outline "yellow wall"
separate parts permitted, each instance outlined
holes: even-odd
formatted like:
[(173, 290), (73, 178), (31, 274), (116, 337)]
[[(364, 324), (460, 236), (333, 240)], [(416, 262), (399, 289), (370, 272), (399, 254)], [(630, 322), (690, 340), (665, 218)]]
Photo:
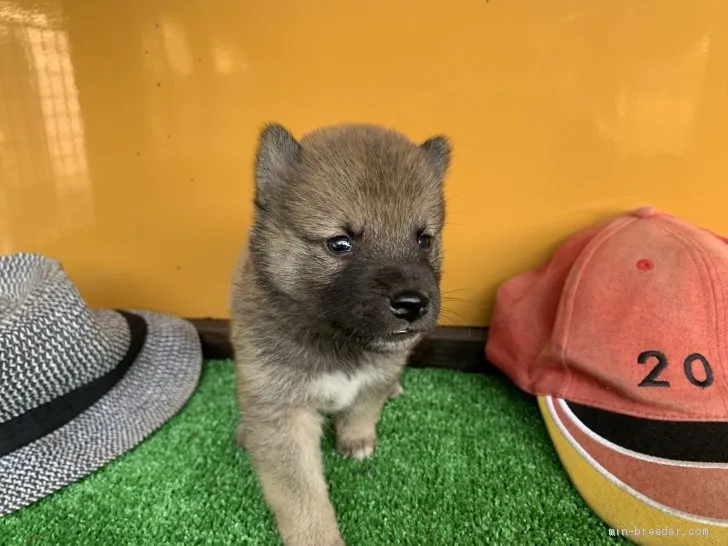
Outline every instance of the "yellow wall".
[(0, 1), (0, 252), (37, 251), (60, 258), (91, 305), (151, 308), (186, 316), (227, 317), (228, 285), (235, 257), (251, 218), (251, 161), (257, 129), (265, 121), (278, 120), (297, 133), (342, 120), (388, 124), (419, 140), (441, 131), (451, 135), (456, 150), (448, 188), (450, 209), (444, 289), (450, 298), (443, 324), (486, 325), (493, 293), (500, 280), (538, 264), (566, 235), (608, 215), (647, 203), (728, 234), (728, 1), (654, 0), (600, 2), (577, 0), (343, 1), (325, 0), (123, 0), (109, 2), (82, 0)]

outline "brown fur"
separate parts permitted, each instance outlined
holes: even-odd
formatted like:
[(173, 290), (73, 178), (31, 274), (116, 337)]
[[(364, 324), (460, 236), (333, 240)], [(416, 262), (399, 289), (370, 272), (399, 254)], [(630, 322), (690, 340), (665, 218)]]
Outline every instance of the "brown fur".
[[(298, 141), (282, 125), (267, 125), (260, 134), (256, 162), (255, 221), (235, 272), (231, 301), (231, 337), (236, 359), (238, 399), (241, 415), (237, 442), (247, 451), (286, 546), (331, 546), (344, 544), (325, 482), (320, 447), (323, 415), (334, 415), (337, 451), (348, 458), (370, 457), (377, 442), (376, 426), (387, 400), (402, 393), (398, 380), (411, 350), (426, 332), (435, 327), (439, 311), (439, 289), (441, 258), (441, 233), (445, 216), (442, 183), (450, 161), (450, 147), (445, 137), (435, 137), (418, 146), (392, 130), (368, 125), (341, 125), (317, 130)], [(427, 296), (430, 309), (421, 317), (404, 320), (391, 309), (394, 295), (405, 290)], [(331, 252), (328, 239), (346, 236), (353, 250), (342, 255)], [(429, 249), (423, 240), (431, 236)], [(409, 334), (394, 333), (407, 328)]]

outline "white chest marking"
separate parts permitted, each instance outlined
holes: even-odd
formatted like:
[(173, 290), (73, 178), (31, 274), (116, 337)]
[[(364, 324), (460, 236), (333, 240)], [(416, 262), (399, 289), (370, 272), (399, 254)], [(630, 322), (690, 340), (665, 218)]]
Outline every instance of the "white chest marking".
[(336, 372), (322, 376), (316, 380), (311, 385), (311, 396), (323, 411), (338, 411), (344, 409), (352, 404), (362, 388), (376, 380), (376, 374), (368, 370), (364, 370), (350, 376), (346, 376), (343, 372)]

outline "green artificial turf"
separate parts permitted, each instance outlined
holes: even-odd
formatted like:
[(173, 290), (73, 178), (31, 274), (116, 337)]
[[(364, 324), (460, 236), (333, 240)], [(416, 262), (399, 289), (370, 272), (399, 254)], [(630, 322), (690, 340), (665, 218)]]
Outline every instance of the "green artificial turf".
[[(471, 375), (453, 371), (409, 369), (402, 379), (406, 394), (388, 404), (379, 428), (380, 444), (372, 459), (359, 462), (345, 461), (334, 452), (330, 429), (323, 443), (327, 476), (345, 539), (349, 546), (529, 544), (614, 544), (614, 539), (573, 489), (554, 452), (534, 400), (520, 393), (500, 375)], [(0, 519), (0, 545), (158, 546), (163, 545), (270, 545), (280, 544), (245, 455), (234, 447), (233, 437), (236, 421), (232, 362), (226, 361), (206, 362), (199, 388), (186, 407), (166, 425), (137, 448), (100, 471), (30, 507)]]

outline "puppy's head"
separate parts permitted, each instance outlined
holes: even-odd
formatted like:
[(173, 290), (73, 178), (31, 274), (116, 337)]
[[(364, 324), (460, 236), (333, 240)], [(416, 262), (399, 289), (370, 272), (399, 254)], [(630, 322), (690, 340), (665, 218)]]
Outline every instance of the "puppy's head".
[(255, 169), (255, 195), (256, 215), (250, 243), (253, 260), (270, 288), (285, 296), (306, 323), (335, 332), (371, 350), (390, 351), (411, 347), (436, 324), (440, 309), (441, 235), (445, 218), (443, 182), (450, 160), (450, 146), (446, 137), (434, 137), (416, 144), (397, 132), (370, 125), (341, 125), (319, 129), (298, 140), (280, 124), (266, 125), (259, 137)]

